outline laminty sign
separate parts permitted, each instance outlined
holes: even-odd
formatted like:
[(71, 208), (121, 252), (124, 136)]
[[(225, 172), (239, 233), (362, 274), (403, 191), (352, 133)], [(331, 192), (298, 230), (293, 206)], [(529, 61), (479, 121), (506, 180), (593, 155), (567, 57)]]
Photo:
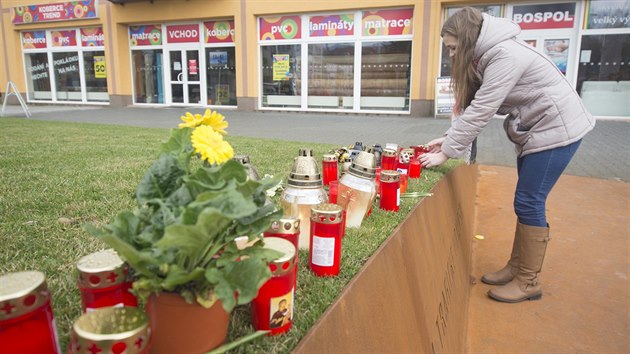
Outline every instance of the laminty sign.
[(520, 5), (513, 7), (512, 20), (520, 26), (522, 30), (541, 29), (568, 28), (573, 28), (575, 17), (575, 3), (557, 3), (554, 4)]

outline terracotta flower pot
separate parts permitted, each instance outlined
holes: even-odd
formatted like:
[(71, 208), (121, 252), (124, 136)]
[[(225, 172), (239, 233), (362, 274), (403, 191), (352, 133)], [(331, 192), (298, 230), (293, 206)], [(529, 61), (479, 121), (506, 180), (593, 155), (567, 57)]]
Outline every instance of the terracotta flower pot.
[(178, 294), (171, 293), (161, 293), (157, 295), (152, 295), (147, 304), (147, 311), (151, 320), (152, 337), (150, 353), (166, 353), (170, 354), (177, 353), (203, 353), (211, 350), (223, 344), (226, 338), (229, 322), (229, 314), (223, 309), (221, 301), (217, 301), (213, 306), (207, 309), (197, 303), (189, 304)]

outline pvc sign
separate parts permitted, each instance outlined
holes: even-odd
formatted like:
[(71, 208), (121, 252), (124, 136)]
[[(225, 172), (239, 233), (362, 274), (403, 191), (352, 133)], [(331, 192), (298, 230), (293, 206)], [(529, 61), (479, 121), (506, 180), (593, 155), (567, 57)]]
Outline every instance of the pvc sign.
[(381, 10), (363, 12), (362, 27), (362, 32), (363, 36), (380, 36), (403, 35), (408, 35), (412, 34), (413, 20), (413, 8), (409, 8), (405, 9)]
[(95, 78), (106, 78), (107, 76), (106, 66), (105, 61), (105, 57), (103, 56), (95, 56), (93, 57), (94, 61), (94, 74)]
[(199, 24), (185, 24), (183, 25), (166, 25), (167, 43), (195, 43), (200, 41)]
[(541, 29), (566, 28), (572, 28), (574, 24), (575, 11), (576, 3), (557, 3), (553, 4), (519, 5), (513, 8), (512, 20), (520, 26), (522, 30)]
[(96, 27), (94, 28), (80, 28), (81, 43), (81, 47), (85, 47), (104, 46), (104, 35), (102, 27)]
[(76, 34), (76, 30), (69, 30), (51, 31), (50, 33), (51, 37), (51, 41), (52, 47), (69, 47), (77, 45)]
[(43, 30), (39, 31), (28, 31), (22, 32), (22, 47), (25, 49), (39, 49), (47, 47), (46, 36), (46, 32)]
[(328, 37), (348, 35), (353, 35), (355, 26), (353, 14), (343, 14), (339, 15), (310, 16), (309, 21), (309, 37)]
[(259, 40), (276, 40), (297, 39), (301, 39), (301, 31), (300, 26), (301, 20), (300, 16), (294, 15), (296, 16), (266, 17), (262, 17), (259, 19), (260, 35)]
[(233, 19), (228, 21), (208, 21), (203, 23), (204, 27), (205, 37), (205, 43), (234, 43), (235, 29), (234, 23)]
[(10, 9), (12, 24), (38, 23), (43, 22), (62, 21), (97, 18), (96, 0), (85, 0), (83, 1), (77, 1), (25, 6), (18, 6)]
[(162, 38), (161, 25), (144, 25), (140, 26), (129, 26), (129, 37), (131, 46), (156, 45), (162, 45)]

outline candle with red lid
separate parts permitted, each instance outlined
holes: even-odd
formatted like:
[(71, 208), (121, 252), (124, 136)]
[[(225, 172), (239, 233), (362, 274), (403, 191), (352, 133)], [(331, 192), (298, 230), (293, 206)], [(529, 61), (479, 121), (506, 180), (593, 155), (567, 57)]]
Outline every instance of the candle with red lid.
[(322, 158), (322, 176), (324, 185), (329, 185), (331, 181), (338, 180), (338, 160), (334, 154), (325, 154)]
[(275, 335), (287, 332), (292, 325), (295, 289), (295, 279), (297, 267), (297, 251), (293, 244), (285, 239), (274, 237), (264, 238), (265, 248), (272, 249), (280, 252), (282, 256), (272, 262), (269, 266), (273, 276), (260, 288), (257, 296), (252, 302), (252, 321), (253, 325), (256, 330), (270, 330), (270, 335)]
[(121, 307), (126, 306), (133, 307), (137, 307), (137, 300), (135, 296), (130, 293), (131, 283), (127, 279), (127, 266), (113, 249), (108, 249), (82, 257), (76, 265), (79, 272), (78, 286), (81, 294), (83, 312), (88, 312), (95, 309), (105, 307)]
[(10, 273), (0, 276), (0, 347), (3, 353), (50, 353), (57, 354), (61, 353), (58, 342), (54, 317), (51, 305), (51, 295), (48, 289), (44, 274), (37, 271), (25, 271), (21, 272)]
[(391, 211), (399, 211), (400, 201), (400, 174), (396, 171), (390, 170), (381, 171), (381, 187), (380, 208), (384, 210)]
[(343, 209), (339, 205), (326, 203), (312, 207), (311, 212), (311, 231), (309, 255), (309, 261), (310, 269), (318, 276), (335, 276), (339, 274), (341, 258), (342, 228)]

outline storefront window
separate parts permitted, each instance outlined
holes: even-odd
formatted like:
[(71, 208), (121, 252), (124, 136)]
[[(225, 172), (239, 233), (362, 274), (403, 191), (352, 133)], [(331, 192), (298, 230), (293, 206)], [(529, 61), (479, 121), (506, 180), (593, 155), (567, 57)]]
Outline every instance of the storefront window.
[(162, 49), (156, 50), (132, 50), (132, 56), (134, 91), (134, 99), (135, 103), (164, 103), (164, 90), (162, 81), (162, 68), (163, 58)]
[(46, 53), (33, 53), (25, 55), (28, 92), (28, 98), (32, 100), (52, 100), (51, 89), (51, 85), (49, 75), (49, 67), (48, 58)]
[(55, 75), (56, 95), (58, 101), (82, 101), (79, 67), (79, 59), (78, 52), (62, 52), (60, 53), (53, 53), (53, 70)]
[(265, 107), (301, 107), (301, 54), (301, 45), (287, 45), (261, 46), (263, 92), (262, 105)]
[(206, 48), (207, 82), (207, 89), (208, 105), (236, 105), (236, 81), (235, 58), (235, 47), (220, 47), (218, 48)]
[(107, 67), (105, 63), (105, 58), (104, 51), (84, 51), (83, 56), (85, 79), (87, 99), (88, 101), (105, 102), (109, 101), (109, 97), (107, 89)]
[(348, 108), (352, 109), (353, 105), (354, 71), (354, 43), (327, 43), (323, 44), (310, 44), (308, 47), (309, 78), (308, 79), (308, 108)]
[(410, 89), (411, 41), (385, 41), (383, 42), (366, 42), (362, 44), (361, 79), (361, 109), (396, 110), (409, 110)]
[(608, 34), (604, 35), (583, 35), (580, 49), (577, 88), (586, 106), (593, 115), (600, 116), (630, 116), (630, 74), (630, 34)]

